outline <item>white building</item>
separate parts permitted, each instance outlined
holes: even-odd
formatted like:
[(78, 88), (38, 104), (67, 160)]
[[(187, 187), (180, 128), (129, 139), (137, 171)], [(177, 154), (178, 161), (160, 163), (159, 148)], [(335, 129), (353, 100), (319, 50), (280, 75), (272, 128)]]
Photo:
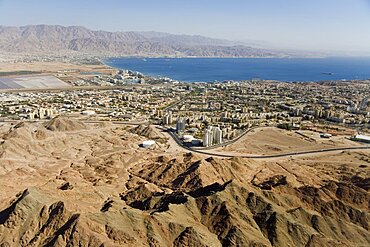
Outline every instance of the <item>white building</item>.
[(370, 136), (362, 135), (355, 135), (352, 139), (355, 141), (370, 143)]
[(211, 130), (210, 129), (206, 129), (204, 133), (203, 140), (203, 146), (207, 147), (212, 145), (213, 143), (213, 134)]
[(209, 127), (205, 130), (203, 138), (203, 146), (208, 147), (213, 145), (217, 145), (222, 143), (222, 137), (223, 133), (221, 129), (218, 127)]
[(54, 117), (59, 114), (57, 110), (48, 108), (40, 108), (32, 112), (30, 112), (28, 113), (28, 117), (30, 120), (37, 119), (50, 119)]
[(91, 116), (96, 114), (96, 112), (91, 110), (84, 110), (86, 111), (82, 111), (81, 114), (87, 116)]
[(217, 127), (213, 129), (213, 138), (214, 144), (221, 144), (222, 142), (222, 130), (218, 127)]
[(168, 125), (172, 124), (173, 120), (172, 116), (172, 112), (168, 112), (170, 113), (165, 114), (163, 117), (162, 121), (164, 125)]

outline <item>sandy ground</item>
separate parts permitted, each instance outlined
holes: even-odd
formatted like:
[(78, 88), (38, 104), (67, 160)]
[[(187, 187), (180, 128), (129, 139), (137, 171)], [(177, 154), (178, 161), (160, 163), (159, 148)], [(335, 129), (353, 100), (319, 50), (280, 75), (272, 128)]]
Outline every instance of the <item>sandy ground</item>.
[[(370, 235), (367, 229), (369, 195), (366, 189), (368, 185), (365, 178), (370, 177), (370, 151), (339, 152), (334, 154), (288, 157), (265, 160), (257, 160), (238, 158), (220, 158), (186, 152), (154, 127), (115, 125), (111, 123), (87, 124), (69, 119), (61, 118), (48, 123), (28, 123), (13, 125), (5, 123), (0, 126), (0, 245), (7, 242), (11, 246), (30, 246), (29, 241), (34, 240), (34, 246), (41, 246), (57, 236), (59, 245), (103, 246), (146, 246), (150, 243), (159, 246), (221, 246), (231, 239), (242, 246), (258, 243), (262, 246), (321, 246), (328, 241), (340, 241), (346, 246), (353, 241), (359, 246), (365, 246), (370, 240)], [(293, 148), (312, 148), (330, 146), (330, 142), (318, 144), (304, 139), (300, 135), (271, 128), (249, 134), (258, 142), (251, 142), (247, 136), (238, 150), (254, 147), (253, 152), (268, 152), (267, 146), (275, 145), (283, 151)], [(157, 140), (155, 149), (144, 149), (139, 145), (148, 138)], [(265, 215), (277, 215), (278, 221), (268, 221), (267, 228), (265, 222), (256, 220)], [(27, 193), (12, 206), (8, 207), (18, 193), (27, 189)], [(275, 239), (273, 245), (265, 234), (266, 230), (274, 231)], [(316, 235), (321, 237), (317, 245), (305, 245)], [(319, 224), (313, 224), (311, 219), (319, 216)], [(298, 231), (288, 230), (293, 224)], [(77, 214), (79, 219), (75, 222), (71, 221)], [(323, 193), (314, 190), (323, 187)], [(326, 187), (329, 180), (332, 184)]]
[(234, 154), (238, 155), (242, 154), (261, 155), (267, 155), (285, 153), (331, 148), (342, 147), (348, 147), (361, 146), (362, 144), (348, 140), (349, 136), (336, 136), (329, 139), (320, 138), (319, 133), (308, 131), (298, 131), (299, 133), (292, 131), (288, 131), (272, 127), (270, 128), (260, 128), (252, 131), (236, 142), (230, 145), (212, 150), (212, 152), (218, 152), (228, 154)]
[[(82, 176), (83, 180), (108, 185), (103, 190), (108, 190), (112, 183), (118, 185), (119, 181), (123, 182), (128, 178), (127, 168), (143, 157), (147, 158), (164, 153), (165, 145), (159, 143), (154, 150), (144, 149), (138, 146), (148, 138), (126, 131), (133, 127), (113, 125), (108, 123), (104, 125), (96, 124), (88, 124), (86, 129), (78, 129), (75, 125), (66, 127), (61, 124), (54, 127), (52, 131), (45, 129), (45, 123), (32, 124), (27, 122), (23, 127), (13, 129), (14, 125), (5, 123), (0, 126), (0, 142), (2, 142), (0, 149), (0, 188), (0, 201), (30, 186), (39, 186), (50, 182), (50, 178), (61, 176), (63, 172), (71, 173), (68, 179), (76, 180)], [(82, 173), (78, 172), (78, 167), (90, 163), (94, 165)], [(109, 171), (98, 170), (97, 166), (105, 166), (109, 166)], [(63, 179), (54, 179), (53, 183), (62, 183)], [(120, 174), (113, 174), (116, 169), (120, 170)], [(12, 173), (12, 180), (5, 179)], [(59, 128), (63, 131), (53, 130)], [(102, 181), (101, 175), (105, 177)], [(100, 174), (97, 179), (97, 172)]]
[(0, 72), (9, 72), (24, 71), (28, 71), (48, 73), (54, 73), (74, 70), (90, 72), (108, 72), (111, 70), (107, 66), (103, 65), (79, 65), (70, 63), (56, 62), (34, 62), (26, 63), (18, 62), (14, 63), (10, 62), (0, 62)]

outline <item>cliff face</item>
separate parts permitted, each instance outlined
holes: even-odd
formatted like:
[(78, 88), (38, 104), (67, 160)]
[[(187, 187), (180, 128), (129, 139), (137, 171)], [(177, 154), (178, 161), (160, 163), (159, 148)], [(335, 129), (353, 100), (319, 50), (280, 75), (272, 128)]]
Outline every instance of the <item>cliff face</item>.
[(10, 27), (0, 26), (0, 50), (4, 52), (34, 54), (60, 54), (64, 52), (95, 55), (118, 56), (178, 56), (245, 57), (265, 57), (280, 56), (285, 55), (276, 52), (244, 46), (236, 42), (208, 38), (203, 36), (175, 35), (163, 33), (149, 32), (116, 32), (94, 31), (81, 27), (74, 26), (70, 27), (42, 25), (34, 26)]
[[(45, 125), (31, 124), (20, 124), (1, 129), (0, 162), (0, 246), (312, 246), (370, 246), (370, 199), (369, 188), (370, 164), (362, 164), (370, 155), (364, 152), (334, 154), (326, 160), (324, 156), (312, 157), (308, 160), (264, 161), (236, 158), (227, 159), (215, 158), (170, 150), (166, 144), (159, 143), (155, 149), (149, 151), (138, 146), (146, 138), (139, 135), (142, 126), (135, 129), (110, 125), (98, 126), (88, 126), (65, 119), (56, 119)], [(51, 125), (59, 128), (50, 130)]]

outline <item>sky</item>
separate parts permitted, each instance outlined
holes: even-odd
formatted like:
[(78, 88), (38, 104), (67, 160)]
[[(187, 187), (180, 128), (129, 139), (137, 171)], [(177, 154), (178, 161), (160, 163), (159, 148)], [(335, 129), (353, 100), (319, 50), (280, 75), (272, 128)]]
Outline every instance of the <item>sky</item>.
[(178, 34), (192, 34), (239, 41), (249, 41), (273, 48), (308, 50), (364, 51), (370, 52), (370, 0), (99, 0), (0, 0), (0, 25), (17, 26), (36, 24), (44, 24), (70, 26), (84, 26), (93, 30), (118, 31), (157, 31)]

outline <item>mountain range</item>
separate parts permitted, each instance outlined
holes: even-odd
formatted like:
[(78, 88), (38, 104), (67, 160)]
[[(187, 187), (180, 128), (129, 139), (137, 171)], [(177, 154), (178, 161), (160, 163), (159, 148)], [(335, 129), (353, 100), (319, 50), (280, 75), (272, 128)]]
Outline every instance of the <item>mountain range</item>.
[(15, 27), (0, 26), (0, 51), (8, 53), (33, 54), (37, 55), (74, 53), (79, 54), (106, 56), (148, 56), (155, 57), (160, 56), (183, 57), (281, 57), (288, 56), (284, 53), (271, 50), (251, 47), (245, 43), (211, 38), (197, 35), (178, 35), (156, 32), (117, 32), (95, 31), (79, 26), (71, 26), (67, 27), (55, 25), (31, 25), (27, 26)]

